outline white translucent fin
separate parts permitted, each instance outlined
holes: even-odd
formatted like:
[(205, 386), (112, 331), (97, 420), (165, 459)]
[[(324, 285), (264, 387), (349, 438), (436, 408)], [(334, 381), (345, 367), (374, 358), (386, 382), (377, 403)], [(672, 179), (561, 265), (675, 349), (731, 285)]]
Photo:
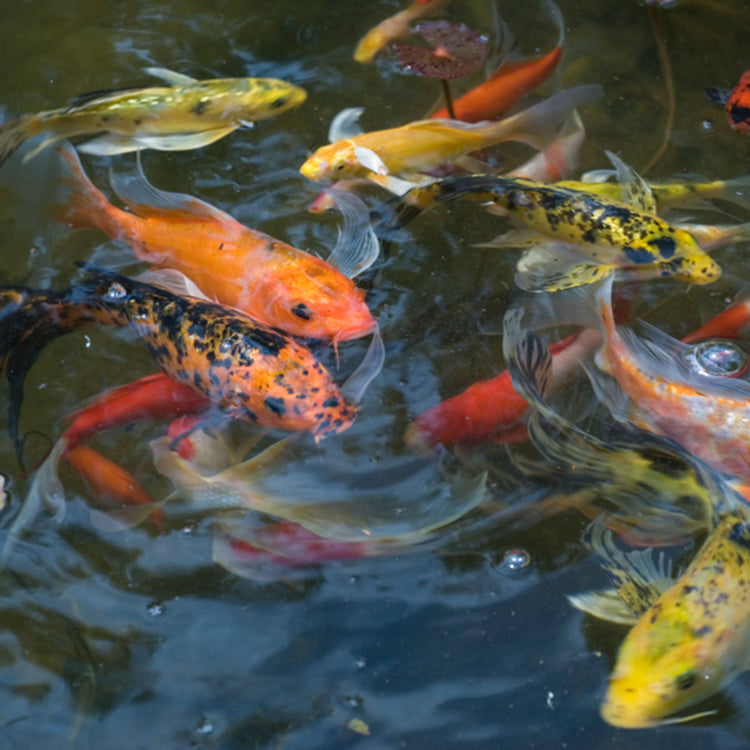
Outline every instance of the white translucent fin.
[(378, 324), (376, 324), (372, 334), (372, 339), (364, 358), (362, 362), (346, 381), (341, 388), (342, 393), (348, 401), (355, 404), (360, 402), (366, 390), (370, 383), (382, 369), (385, 361), (385, 349)]
[(330, 143), (335, 143), (341, 140), (349, 139), (362, 134), (364, 131), (359, 125), (359, 119), (364, 112), (364, 107), (354, 107), (350, 108), (345, 108), (336, 115), (331, 122), (328, 133), (328, 139)]
[(193, 297), (208, 301), (214, 301), (207, 297), (203, 292), (190, 278), (180, 271), (173, 269), (166, 268), (162, 269), (149, 269), (134, 277), (138, 281), (156, 286), (171, 292), (179, 296)]
[(640, 617), (634, 614), (619, 596), (615, 588), (599, 591), (589, 591), (578, 594), (570, 595), (566, 597), (572, 606), (598, 619), (625, 625), (634, 625)]
[(380, 244), (372, 226), (368, 207), (359, 197), (351, 192), (332, 189), (328, 192), (345, 221), (339, 232), (338, 240), (328, 258), (328, 262), (334, 265), (347, 277), (353, 278), (368, 269), (379, 258)]
[(164, 151), (176, 151), (197, 149), (212, 144), (237, 129), (239, 125), (234, 124), (226, 127), (212, 129), (195, 133), (160, 135), (124, 135), (113, 133), (98, 137), (77, 147), (82, 152), (95, 155), (106, 156), (132, 152), (142, 148), (146, 148)]
[(622, 192), (622, 202), (642, 211), (653, 214), (657, 212), (656, 200), (650, 187), (640, 175), (611, 151), (605, 150), (605, 153), (615, 168), (616, 176)]
[(191, 77), (162, 67), (152, 66), (143, 69), (145, 73), (152, 76), (165, 81), (171, 85), (176, 85), (187, 86), (199, 83), (197, 79)]
[(388, 175), (389, 171), (387, 167), (380, 157), (371, 149), (360, 146), (354, 148), (354, 154), (361, 165), (378, 175)]
[(63, 487), (57, 473), (57, 467), (60, 458), (68, 442), (61, 438), (56, 442), (48, 456), (37, 469), (30, 484), (27, 495), (18, 514), (9, 528), (0, 550), (0, 569), (4, 567), (17, 541), (33, 522), (43, 506), (54, 514), (54, 521), (61, 522), (65, 513), (65, 496)]

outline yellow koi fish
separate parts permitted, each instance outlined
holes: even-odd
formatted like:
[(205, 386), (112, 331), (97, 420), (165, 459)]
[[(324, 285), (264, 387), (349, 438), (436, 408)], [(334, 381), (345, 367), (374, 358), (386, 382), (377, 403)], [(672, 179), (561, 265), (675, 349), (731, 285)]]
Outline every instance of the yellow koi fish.
[(162, 150), (187, 150), (205, 146), (222, 138), (243, 125), (265, 119), (300, 105), (306, 99), (306, 91), (282, 80), (267, 78), (236, 78), (199, 80), (161, 68), (147, 68), (145, 72), (169, 82), (169, 86), (121, 89), (88, 93), (76, 97), (63, 108), (25, 115), (0, 125), (0, 166), (25, 140), (42, 133), (51, 134), (24, 157), (26, 161), (54, 142), (74, 136), (106, 131), (103, 135), (81, 146), (81, 151), (102, 155), (120, 154), (143, 148)]
[(602, 89), (597, 85), (586, 85), (565, 90), (524, 111), (496, 122), (466, 123), (455, 120), (428, 119), (412, 122), (400, 127), (360, 134), (320, 147), (299, 169), (303, 175), (314, 180), (338, 180), (387, 174), (404, 177), (419, 176), (445, 163), (458, 163), (470, 153), (509, 140), (519, 141), (541, 149), (556, 135), (549, 130), (554, 123), (565, 120), (575, 109), (601, 97)]
[[(750, 666), (750, 520), (748, 506), (722, 477), (674, 443), (646, 433), (633, 434), (630, 450), (607, 445), (567, 422), (543, 400), (550, 379), (551, 359), (549, 351), (532, 332), (520, 330), (521, 311), (515, 309), (506, 315), (504, 347), (516, 389), (538, 409), (528, 427), (535, 444), (546, 456), (575, 469), (575, 474), (590, 474), (597, 485), (609, 475), (621, 480), (598, 488), (611, 510), (594, 523), (590, 543), (616, 581), (616, 589), (569, 596), (574, 606), (598, 617), (622, 624), (635, 624), (621, 646), (601, 709), (602, 718), (616, 727), (639, 728), (690, 720), (706, 713), (671, 719), (674, 714), (715, 693)], [(693, 532), (702, 527), (713, 529), (684, 574), (676, 578), (664, 562), (655, 562), (651, 551), (622, 552), (604, 526), (613, 527), (612, 520), (623, 521), (637, 531), (644, 530), (644, 514), (651, 517), (645, 528), (669, 533), (672, 520), (682, 515), (678, 508), (693, 505), (691, 515), (696, 516)], [(622, 494), (621, 479), (629, 480), (632, 492)], [(691, 529), (683, 520), (683, 530)]]
[(530, 291), (557, 290), (588, 284), (608, 276), (616, 269), (622, 274), (640, 278), (673, 276), (684, 281), (706, 284), (719, 278), (721, 270), (716, 262), (708, 256), (691, 234), (633, 203), (651, 207), (654, 202), (649, 195), (631, 196), (630, 204), (600, 197), (588, 192), (516, 178), (487, 175), (471, 175), (446, 178), (414, 189), (404, 195), (398, 213), (403, 224), (421, 210), (437, 203), (465, 199), (491, 204), (492, 211), (509, 217), (513, 222), (528, 230), (519, 246), (537, 243), (541, 237), (547, 244), (545, 252), (563, 260), (562, 267), (552, 265), (545, 256), (544, 261), (524, 270), (525, 276), (516, 277), (519, 284)]
[(423, 0), (419, 2), (413, 2), (405, 9), (384, 20), (374, 27), (359, 41), (353, 56), (355, 61), (362, 63), (370, 63), (386, 45), (395, 39), (408, 36), (411, 30), (412, 22), (438, 10), (448, 4), (449, 0)]

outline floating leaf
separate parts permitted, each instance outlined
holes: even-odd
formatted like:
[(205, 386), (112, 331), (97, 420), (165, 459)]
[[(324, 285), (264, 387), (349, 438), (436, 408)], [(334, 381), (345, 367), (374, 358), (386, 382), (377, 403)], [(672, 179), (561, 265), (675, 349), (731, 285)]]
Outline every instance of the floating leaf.
[(445, 80), (464, 77), (476, 72), (483, 64), (487, 56), (487, 38), (478, 34), (464, 24), (458, 24), (446, 21), (424, 21), (414, 26), (414, 32), (420, 35), (430, 46), (397, 43), (393, 45), (398, 59), (407, 71), (426, 77)]

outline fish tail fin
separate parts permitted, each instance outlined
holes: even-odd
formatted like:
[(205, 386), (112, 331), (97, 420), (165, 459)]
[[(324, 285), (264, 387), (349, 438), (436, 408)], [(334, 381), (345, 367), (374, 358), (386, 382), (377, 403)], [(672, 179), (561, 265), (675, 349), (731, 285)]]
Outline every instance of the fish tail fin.
[(25, 376), (46, 344), (62, 335), (94, 322), (91, 306), (82, 301), (75, 299), (74, 290), (55, 291), (30, 289), (23, 287), (0, 287), (0, 364), (9, 382), (9, 429), (20, 465), (23, 466), (23, 442), (19, 437), (18, 427), (23, 395)]
[(112, 206), (102, 192), (93, 184), (84, 171), (76, 150), (67, 142), (56, 147), (61, 159), (63, 173), (59, 181), (68, 191), (63, 200), (52, 207), (53, 212), (59, 220), (73, 229), (96, 227), (110, 236), (118, 234), (117, 224), (111, 220), (109, 210)]
[(8, 157), (22, 145), (33, 133), (30, 127), (34, 117), (33, 115), (22, 116), (22, 117), (10, 120), (0, 124), (0, 166), (6, 161)]
[(604, 90), (598, 85), (583, 85), (560, 91), (539, 103), (516, 114), (485, 126), (485, 134), (490, 138), (500, 140), (513, 140), (525, 143), (540, 150), (547, 148), (557, 135), (557, 124), (564, 121), (578, 108), (594, 101), (602, 96)]

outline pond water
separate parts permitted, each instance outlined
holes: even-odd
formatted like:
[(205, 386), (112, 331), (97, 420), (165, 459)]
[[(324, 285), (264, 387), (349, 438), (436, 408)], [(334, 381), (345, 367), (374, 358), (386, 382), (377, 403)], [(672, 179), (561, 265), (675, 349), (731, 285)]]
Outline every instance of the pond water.
[[(273, 488), (292, 502), (316, 504), (334, 527), (339, 517), (388, 533), (402, 531), (477, 490), (479, 467), (491, 467), (485, 504), (423, 546), (374, 557), (339, 560), (300, 570), (263, 570), (255, 580), (239, 577), (212, 561), (214, 513), (179, 505), (158, 534), (147, 523), (117, 534), (101, 532), (90, 516), (91, 491), (65, 466), (60, 470), (68, 496), (62, 523), (42, 513), (18, 543), (0, 577), (0, 747), (217, 748), (564, 748), (750, 747), (746, 676), (708, 702), (718, 713), (690, 724), (639, 731), (614, 730), (599, 719), (598, 708), (624, 628), (592, 620), (569, 606), (565, 595), (606, 584), (605, 574), (580, 542), (588, 520), (572, 512), (532, 522), (507, 518), (506, 509), (557, 492), (559, 477), (524, 478), (502, 447), (475, 449), (464, 466), (416, 458), (403, 443), (404, 430), (416, 414), (503, 368), (500, 323), (512, 296), (515, 254), (471, 247), (502, 232), (502, 222), (463, 205), (439, 210), (402, 233), (365, 283), (386, 344), (386, 366), (366, 392), (355, 427), (340, 436), (295, 445)], [(368, 131), (421, 118), (436, 101), (435, 83), (352, 61), (352, 50), (363, 32), (400, 7), (399, 2), (194, 2), (29, 0), (5, 5), (0, 53), (0, 111), (5, 116), (54, 108), (81, 92), (149, 82), (142, 68), (159, 65), (201, 78), (255, 75), (289, 79), (309, 92), (304, 106), (193, 152), (145, 152), (142, 166), (155, 186), (198, 196), (253, 227), (325, 256), (337, 239), (337, 218), (307, 213), (318, 189), (296, 171), (310, 152), (325, 142), (330, 121), (343, 107), (364, 106), (363, 124)], [(605, 148), (641, 169), (660, 147), (669, 104), (649, 11), (634, 0), (558, 0), (567, 25), (562, 84), (599, 83), (605, 96), (582, 111), (587, 132), (579, 169), (606, 167)], [(669, 146), (648, 177), (696, 174), (723, 179), (750, 171), (750, 140), (730, 130), (722, 109), (704, 99), (704, 87), (733, 86), (748, 63), (742, 29), (750, 28), (750, 2), (687, 0), (657, 15), (675, 78), (676, 110)], [(77, 272), (74, 262), (90, 259), (131, 272), (139, 269), (126, 247), (90, 229), (72, 233), (57, 225), (47, 211), (57, 189), (40, 155), (38, 165), (13, 158), (0, 170), (0, 279), (5, 284), (63, 287)], [(121, 331), (104, 328), (77, 333), (49, 344), (28, 375), (21, 425), (31, 465), (64, 429), (64, 418), (89, 396), (155, 371), (143, 343)], [(678, 336), (720, 309), (747, 280), (741, 246), (721, 251), (722, 281), (705, 289), (655, 282), (637, 303), (637, 314)], [(157, 498), (171, 487), (154, 469), (148, 441), (165, 433), (165, 423), (146, 422), (102, 435), (91, 444), (135, 473)], [(545, 52), (556, 43), (556, 33), (536, 2), (496, 3), (525, 54)], [(489, 1), (452, 2), (443, 15), (491, 33)], [(97, 185), (108, 191), (108, 169), (133, 169), (134, 158), (84, 157), (85, 169)], [(0, 469), (8, 478), (20, 472), (9, 437), (0, 435)], [(362, 359), (367, 343), (342, 343), (341, 377)], [(10, 526), (29, 483), (20, 479), (11, 490), (3, 526)], [(505, 560), (510, 549), (528, 552), (530, 564), (517, 568)], [(530, 153), (514, 145), (500, 157), (513, 167)], [(736, 208), (731, 220), (749, 218)]]

